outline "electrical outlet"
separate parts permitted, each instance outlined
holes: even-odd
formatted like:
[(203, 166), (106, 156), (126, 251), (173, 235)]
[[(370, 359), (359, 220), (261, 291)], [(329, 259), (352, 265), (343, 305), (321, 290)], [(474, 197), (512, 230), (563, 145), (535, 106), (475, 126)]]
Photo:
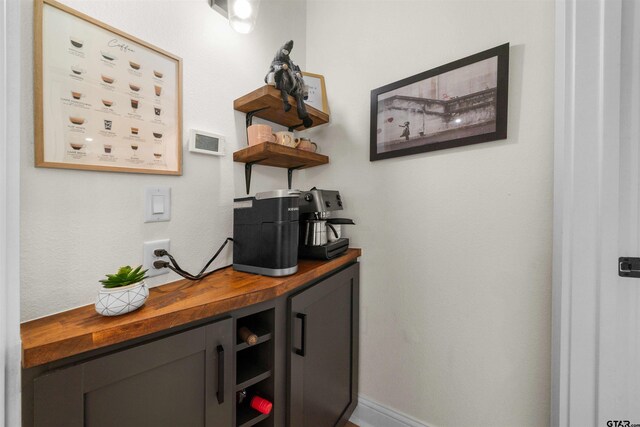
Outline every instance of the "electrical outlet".
[(170, 239), (165, 239), (163, 240), (144, 242), (143, 247), (143, 269), (148, 269), (147, 276), (151, 277), (163, 274), (167, 274), (170, 270), (167, 268), (156, 269), (153, 265), (154, 262), (160, 260), (169, 261), (168, 257), (158, 257), (153, 254), (156, 249), (163, 249), (168, 252), (170, 249)]

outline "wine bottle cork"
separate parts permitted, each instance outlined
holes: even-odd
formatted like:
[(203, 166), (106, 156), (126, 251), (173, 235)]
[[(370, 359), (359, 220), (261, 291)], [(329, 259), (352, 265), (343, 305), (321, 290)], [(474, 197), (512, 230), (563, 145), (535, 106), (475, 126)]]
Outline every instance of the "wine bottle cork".
[(250, 330), (246, 327), (241, 327), (238, 331), (238, 333), (241, 339), (250, 346), (255, 345), (257, 342), (258, 338), (256, 334), (255, 334)]

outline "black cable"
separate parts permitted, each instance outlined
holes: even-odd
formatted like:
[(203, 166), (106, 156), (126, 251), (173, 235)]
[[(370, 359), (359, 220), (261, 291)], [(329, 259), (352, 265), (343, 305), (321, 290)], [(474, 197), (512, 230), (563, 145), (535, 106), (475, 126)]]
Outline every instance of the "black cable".
[[(197, 281), (191, 281), (175, 289), (167, 290), (162, 290), (159, 288), (154, 288), (154, 291), (160, 293), (168, 293), (175, 292), (181, 290), (186, 289), (196, 284)], [(224, 266), (213, 270), (202, 277), (204, 277), (208, 276), (208, 275), (227, 268), (233, 265), (231, 264)], [(165, 261), (155, 261), (158, 262), (167, 262)], [(165, 267), (170, 268), (168, 265)], [(173, 269), (171, 268), (174, 271)]]
[(180, 266), (179, 266), (177, 262), (172, 255), (165, 251), (166, 252), (165, 255), (166, 256), (170, 259), (171, 262), (177, 269), (182, 270)]
[(202, 274), (216, 258), (227, 244), (229, 241), (233, 241), (233, 239), (229, 237), (227, 237), (223, 244), (221, 246), (218, 250), (209, 261), (198, 274), (198, 276), (202, 275)]
[[(171, 262), (163, 261), (158, 261), (154, 262), (154, 268), (168, 268), (184, 278), (195, 281), (200, 280), (215, 272), (229, 266), (222, 267), (211, 271), (205, 274), (203, 274), (210, 265), (217, 257), (229, 241), (233, 241), (233, 238), (228, 237), (217, 251), (197, 275), (192, 275), (191, 273), (187, 272), (180, 267), (173, 256), (165, 250), (158, 250), (154, 251), (156, 256), (167, 256)], [(173, 264), (173, 266), (169, 264)]]

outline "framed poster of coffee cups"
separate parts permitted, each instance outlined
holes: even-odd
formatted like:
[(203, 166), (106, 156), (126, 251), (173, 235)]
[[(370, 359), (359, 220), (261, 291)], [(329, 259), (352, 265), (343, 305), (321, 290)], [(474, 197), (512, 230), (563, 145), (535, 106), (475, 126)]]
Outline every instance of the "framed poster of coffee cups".
[(176, 56), (53, 0), (35, 0), (35, 166), (41, 167), (175, 175), (182, 175), (182, 60)]

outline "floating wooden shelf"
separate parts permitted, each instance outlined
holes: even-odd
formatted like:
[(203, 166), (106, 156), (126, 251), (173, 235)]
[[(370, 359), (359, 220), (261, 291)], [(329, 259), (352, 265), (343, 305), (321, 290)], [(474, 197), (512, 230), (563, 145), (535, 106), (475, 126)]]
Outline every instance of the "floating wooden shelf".
[[(288, 112), (284, 112), (280, 91), (273, 86), (266, 85), (258, 89), (235, 100), (234, 105), (235, 110), (247, 113), (247, 120), (249, 124), (252, 116), (258, 117), (293, 129), (298, 129), (303, 127), (301, 121), (297, 115), (295, 99), (289, 95), (289, 102), (293, 108)], [(313, 121), (311, 128), (329, 122), (329, 115), (307, 104), (306, 107), (308, 114)]]
[(320, 154), (289, 147), (274, 143), (265, 142), (257, 145), (250, 146), (238, 151), (234, 152), (233, 159), (236, 162), (248, 163), (285, 168), (301, 169), (329, 163), (329, 157)]
[(250, 146), (238, 151), (234, 152), (233, 157), (234, 161), (245, 163), (245, 171), (246, 191), (249, 195), (251, 178), (251, 169), (254, 164), (284, 168), (288, 168), (288, 185), (291, 189), (292, 174), (293, 170), (307, 168), (329, 163), (329, 157), (320, 154), (289, 147), (273, 143), (265, 142), (257, 145)]

